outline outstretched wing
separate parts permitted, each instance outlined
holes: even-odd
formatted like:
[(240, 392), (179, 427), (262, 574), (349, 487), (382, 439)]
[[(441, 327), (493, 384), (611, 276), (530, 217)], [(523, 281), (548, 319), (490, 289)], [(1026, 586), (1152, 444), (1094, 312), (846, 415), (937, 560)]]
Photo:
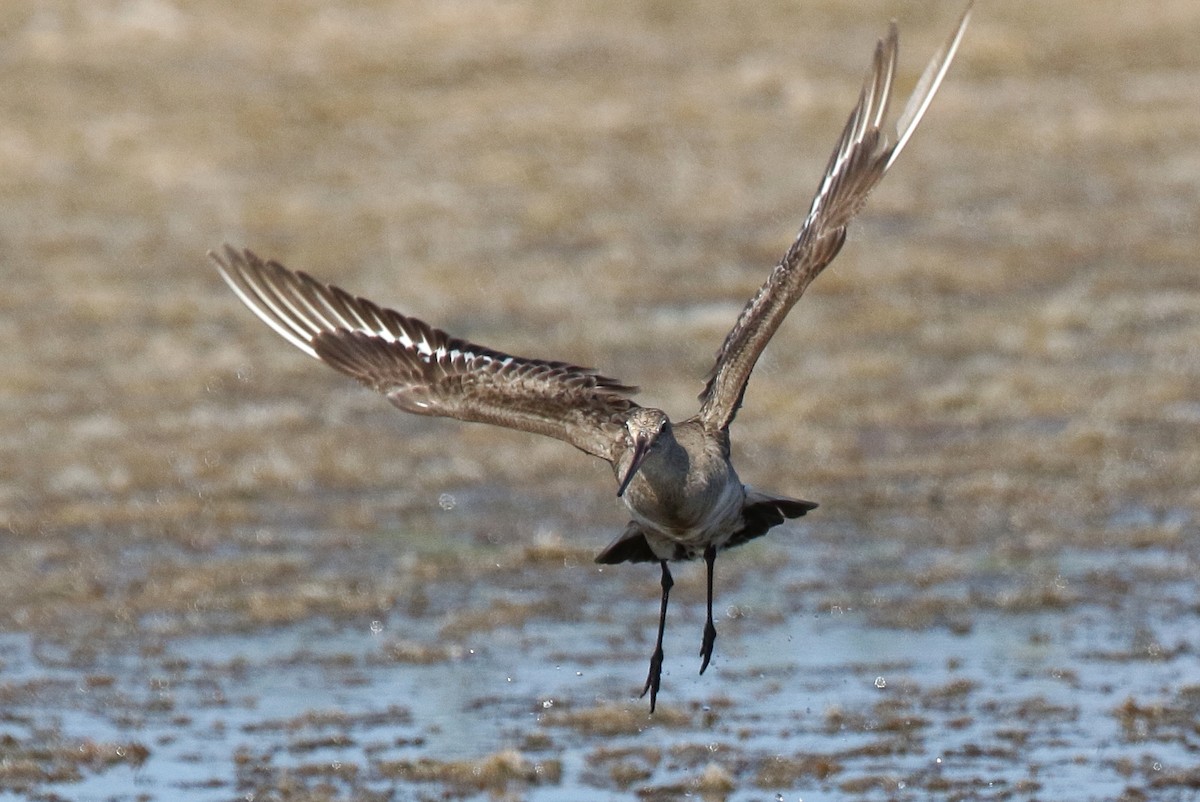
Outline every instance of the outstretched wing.
[(260, 319), (300, 350), (384, 394), (396, 407), (413, 413), (489, 423), (557, 438), (611, 462), (618, 444), (623, 442), (625, 417), (637, 405), (628, 397), (637, 390), (590, 369), (565, 363), (516, 357), (452, 337), (437, 328), (315, 280), (310, 276), (226, 245), (223, 254), (210, 253), (226, 283)]
[(844, 129), (807, 216), (794, 243), (757, 293), (750, 299), (724, 341), (700, 398), (702, 403), (699, 417), (707, 426), (718, 429), (727, 427), (739, 408), (752, 369), (769, 340), (810, 283), (835, 258), (845, 241), (847, 224), (861, 210), (869, 194), (893, 164), (920, 121), (946, 73), (961, 40), (970, 16), (969, 5), (953, 34), (932, 59), (897, 122), (894, 141), (881, 130), (889, 105), (897, 56), (898, 34), (893, 22), (886, 38), (879, 42), (857, 104)]

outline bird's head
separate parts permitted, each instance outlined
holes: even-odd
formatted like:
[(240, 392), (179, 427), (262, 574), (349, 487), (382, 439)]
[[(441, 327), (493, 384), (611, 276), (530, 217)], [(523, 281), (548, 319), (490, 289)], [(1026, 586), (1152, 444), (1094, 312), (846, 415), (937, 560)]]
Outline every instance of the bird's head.
[(630, 450), (630, 460), (619, 480), (618, 496), (623, 495), (629, 484), (647, 457), (660, 442), (660, 438), (665, 434), (669, 436), (670, 422), (666, 414), (660, 410), (648, 408), (636, 408), (625, 422), (626, 434)]

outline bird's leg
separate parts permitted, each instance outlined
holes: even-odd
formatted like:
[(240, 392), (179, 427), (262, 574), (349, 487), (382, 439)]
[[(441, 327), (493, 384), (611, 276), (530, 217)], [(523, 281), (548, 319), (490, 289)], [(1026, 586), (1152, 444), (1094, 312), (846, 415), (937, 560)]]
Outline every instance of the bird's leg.
[(652, 714), (655, 710), (657, 693), (660, 687), (662, 664), (664, 656), (663, 647), (663, 640), (669, 592), (674, 583), (666, 560), (661, 560), (661, 585), (662, 591), (659, 623), (655, 650), (651, 658), (648, 676), (644, 687), (641, 696), (645, 696), (648, 691), (650, 695), (650, 710)]
[(703, 674), (708, 666), (711, 658), (716, 636), (716, 631), (713, 619), (713, 579), (716, 550), (714, 546), (708, 546), (703, 554), (707, 569), (707, 616), (702, 645), (700, 652), (702, 663), (699, 674)]

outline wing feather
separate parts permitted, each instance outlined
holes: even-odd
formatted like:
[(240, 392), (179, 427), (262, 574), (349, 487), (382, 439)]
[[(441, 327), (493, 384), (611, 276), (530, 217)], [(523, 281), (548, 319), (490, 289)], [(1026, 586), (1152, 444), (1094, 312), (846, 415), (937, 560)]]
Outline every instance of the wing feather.
[(403, 315), (272, 261), (264, 261), (251, 252), (226, 246), (222, 254), (210, 253), (221, 274), (242, 302), (271, 328), (302, 351), (385, 395), (396, 407), (413, 413), (489, 423), (557, 438), (611, 462), (624, 437), (624, 420), (637, 405), (629, 396), (637, 390), (587, 368), (566, 363), (513, 356), (454, 337), (415, 318)]
[(887, 137), (882, 128), (889, 106), (897, 61), (898, 35), (894, 22), (885, 38), (879, 41), (857, 103), (846, 124), (831, 157), (808, 214), (793, 244), (754, 296), (749, 300), (723, 343), (700, 397), (701, 409), (698, 416), (710, 429), (726, 429), (740, 407), (748, 379), (761, 353), (781, 323), (809, 285), (837, 255), (845, 241), (847, 225), (862, 208), (871, 190), (879, 183), (910, 138), (942, 82), (962, 38), (972, 10), (969, 4), (952, 35), (932, 58), (900, 116), (893, 137)]

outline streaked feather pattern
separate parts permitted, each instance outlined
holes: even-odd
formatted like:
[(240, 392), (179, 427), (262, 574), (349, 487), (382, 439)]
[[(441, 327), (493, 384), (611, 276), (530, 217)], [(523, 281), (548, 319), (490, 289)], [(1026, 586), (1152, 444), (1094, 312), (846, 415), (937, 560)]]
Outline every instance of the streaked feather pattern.
[(637, 389), (586, 368), (564, 362), (522, 358), (458, 339), (420, 320), (383, 307), (273, 261), (264, 261), (248, 250), (239, 251), (227, 246), (222, 254), (210, 254), (229, 286), (260, 319), (299, 349), (384, 395), (397, 407), (413, 413), (490, 423), (554, 437), (611, 462), (623, 440), (625, 417), (637, 404), (629, 397)]
[(514, 356), (458, 339), (434, 327), (257, 256), (228, 247), (212, 256), (226, 282), (256, 315), (300, 350), (385, 395), (396, 407), (414, 413), (490, 423), (558, 438), (612, 463), (618, 490), (633, 518), (623, 533), (596, 557), (599, 563), (657, 561), (661, 569), (658, 635), (645, 685), (652, 713), (661, 682), (665, 620), (672, 577), (667, 562), (703, 557), (707, 568), (707, 614), (701, 649), (701, 674), (709, 664), (717, 634), (713, 618), (713, 574), (717, 553), (757, 538), (786, 519), (804, 516), (816, 503), (756, 490), (742, 483), (730, 459), (728, 427), (739, 408), (750, 374), (767, 343), (810, 283), (836, 257), (846, 239), (846, 228), (908, 141), (944, 77), (966, 28), (970, 6), (955, 31), (928, 65), (890, 137), (883, 132), (895, 76), (898, 37), (894, 23), (878, 45), (859, 98), (841, 134), (808, 213), (793, 244), (743, 310), (724, 341), (700, 397), (700, 410), (694, 417), (674, 424), (662, 410), (640, 407), (629, 397), (636, 389), (577, 365)]
[(747, 303), (719, 351), (700, 396), (701, 408), (698, 416), (707, 426), (722, 430), (731, 423), (740, 405), (751, 373), (765, 346), (808, 286), (837, 255), (846, 239), (846, 226), (862, 208), (868, 196), (890, 168), (916, 128), (943, 79), (959, 45), (971, 14), (969, 6), (952, 35), (932, 58), (898, 120), (894, 136), (890, 138), (881, 130), (890, 102), (898, 51), (898, 33), (894, 22), (878, 44), (857, 103), (844, 128), (806, 218), (793, 244), (756, 294)]

